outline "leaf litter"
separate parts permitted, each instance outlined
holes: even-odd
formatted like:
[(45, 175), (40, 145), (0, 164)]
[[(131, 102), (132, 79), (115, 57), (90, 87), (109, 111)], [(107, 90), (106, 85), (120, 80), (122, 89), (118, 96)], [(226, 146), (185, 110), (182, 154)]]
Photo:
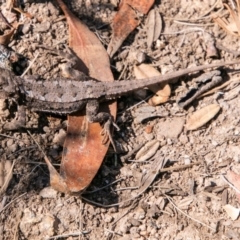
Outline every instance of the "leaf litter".
[[(42, 154), (35, 150), (27, 150), (32, 145), (36, 145), (23, 133), (14, 133), (15, 142), (2, 136), (2, 148), (12, 162), (16, 157), (15, 150), (21, 147), (22, 151), (18, 156), (13, 171), (13, 178), (1, 201), (3, 208), (2, 215), (3, 231), (5, 239), (13, 239), (13, 234), (7, 229), (16, 229), (12, 221), (21, 207), (21, 211), (30, 212), (41, 219), (39, 223), (31, 222), (37, 229), (45, 223), (53, 224), (52, 218), (43, 215), (48, 212), (59, 220), (57, 228), (52, 228), (50, 235), (61, 237), (85, 234), (91, 239), (104, 238), (114, 239), (127, 238), (144, 239), (179, 238), (186, 234), (193, 239), (218, 239), (228, 233), (238, 232), (237, 221), (229, 222), (229, 218), (223, 210), (222, 206), (229, 204), (235, 207), (235, 198), (230, 188), (227, 189), (228, 196), (226, 202), (221, 205), (222, 192), (213, 193), (217, 198), (202, 193), (207, 185), (215, 185), (220, 187), (224, 185), (219, 174), (227, 171), (229, 165), (237, 167), (237, 147), (239, 146), (238, 99), (225, 99), (225, 95), (233, 90), (229, 84), (228, 92), (219, 94), (215, 99), (221, 107), (221, 111), (215, 119), (205, 128), (201, 128), (194, 131), (181, 131), (177, 137), (158, 135), (155, 126), (160, 120), (155, 118), (146, 122), (136, 123), (130, 118), (138, 107), (142, 107), (136, 99), (130, 97), (121, 99), (119, 103), (119, 118), (124, 111), (125, 117), (116, 119), (121, 127), (121, 132), (115, 134), (115, 139), (133, 150), (141, 143), (157, 139), (161, 146), (158, 153), (148, 162), (128, 163), (129, 158), (122, 162), (110, 152), (89, 187), (88, 191), (101, 189), (93, 194), (85, 195), (86, 202), (81, 203), (79, 197), (56, 194), (53, 199), (43, 197), (39, 197), (40, 190), (49, 185), (49, 177), (47, 168), (43, 165)], [(127, 41), (119, 49), (120, 53), (124, 48), (133, 48), (145, 53), (147, 62), (151, 61), (162, 74), (166, 68), (174, 70), (192, 64), (205, 63), (206, 49), (202, 41), (201, 32), (190, 31), (183, 41), (181, 35), (168, 36), (162, 35), (152, 45), (150, 49), (147, 45), (144, 22), (138, 26), (136, 37), (131, 44)], [(44, 33), (33, 35), (22, 34), (22, 38), (26, 41), (15, 41), (12, 45), (15, 49), (32, 59), (36, 50), (32, 45), (41, 36), (46, 44), (58, 46), (67, 37), (66, 22), (62, 21), (55, 21), (61, 16), (54, 6), (38, 4), (34, 7), (30, 4), (23, 10), (32, 13), (37, 10), (33, 15), (39, 19), (51, 17), (55, 19), (53, 26), (55, 39)], [(177, 2), (165, 1), (159, 5), (155, 3), (156, 8), (163, 21), (163, 30), (180, 31), (187, 27), (169, 21), (166, 17), (179, 18), (178, 11), (173, 9), (181, 10), (180, 15), (186, 19), (194, 19), (198, 15), (198, 9), (205, 13), (212, 7), (209, 2), (202, 1), (199, 8), (190, 8), (187, 3), (181, 5)], [(63, 148), (57, 143), (52, 144), (53, 135), (58, 134), (59, 122), (52, 117), (45, 123), (43, 133), (33, 133), (33, 135), (51, 158), (51, 162), (58, 163)], [(174, 81), (171, 85), (172, 91), (168, 102), (156, 107), (169, 113), (163, 116), (165, 121), (181, 113), (181, 118), (213, 102), (213, 96), (208, 96), (192, 102), (187, 110), (179, 110), (175, 102), (178, 92), (174, 90), (179, 87)], [(83, 17), (87, 11), (93, 22), (89, 21), (91, 29), (96, 29), (98, 35), (105, 39), (110, 41), (109, 34), (103, 23), (110, 23), (112, 18), (107, 13), (115, 10), (108, 5), (107, 10), (98, 5), (99, 12), (94, 6), (88, 7), (87, 2), (80, 7), (79, 17)], [(16, 235), (23, 237), (29, 233), (28, 238), (36, 239), (37, 233), (34, 228), (23, 229), (17, 228)], [(37, 68), (41, 70), (43, 66), (37, 64), (44, 62), (46, 66), (52, 57), (42, 58), (41, 53), (31, 69), (34, 74)], [(133, 76), (133, 67), (136, 63), (128, 60), (123, 76)], [(125, 177), (124, 181), (114, 181), (122, 176), (119, 170), (124, 166), (133, 172)], [(221, 42), (231, 43), (232, 48), (237, 47), (227, 35), (222, 35)], [(125, 59), (116, 52), (112, 64), (116, 61), (124, 63)], [(31, 121), (29, 127), (37, 126), (36, 116), (29, 113)], [(182, 88), (187, 79), (190, 86), (193, 76), (182, 78)], [(29, 165), (26, 159), (34, 159), (42, 164)], [(132, 201), (128, 200), (133, 190), (137, 185), (138, 189)], [(145, 129), (148, 124), (154, 126), (151, 132), (146, 133)], [(138, 103), (125, 114), (124, 110), (136, 102)], [(124, 212), (118, 204), (126, 200)], [(220, 30), (213, 29), (213, 36), (218, 36)], [(228, 57), (222, 49), (220, 58)], [(95, 21), (101, 15), (102, 23)], [(184, 200), (189, 203), (189, 207), (184, 206)], [(196, 2), (189, 2), (193, 6), (200, 3)], [(234, 146), (235, 152), (227, 151)], [(73, 2), (73, 9), (78, 8)], [(210, 233), (208, 227), (214, 231)], [(194, 223), (195, 218), (199, 224)], [(45, 12), (48, 7), (50, 12)], [(109, 205), (108, 209), (102, 208)], [(181, 46), (178, 50), (175, 46)], [(123, 125), (127, 128), (125, 132)], [(179, 208), (183, 206), (184, 211)]]

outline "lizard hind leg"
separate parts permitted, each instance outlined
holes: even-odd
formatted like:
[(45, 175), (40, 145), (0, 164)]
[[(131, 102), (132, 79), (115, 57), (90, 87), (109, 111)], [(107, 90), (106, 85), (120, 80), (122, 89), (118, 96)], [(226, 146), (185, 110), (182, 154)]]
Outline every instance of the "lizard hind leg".
[(119, 129), (119, 128), (114, 122), (112, 117), (109, 113), (105, 112), (98, 112), (99, 106), (99, 102), (96, 100), (89, 100), (86, 106), (86, 114), (89, 122), (95, 122), (104, 123), (103, 130), (102, 128), (101, 135), (103, 135), (103, 139), (102, 143), (105, 144), (106, 144), (107, 140), (109, 139), (115, 151), (117, 151), (116, 146), (113, 140), (111, 132), (111, 126), (114, 126), (118, 131)]

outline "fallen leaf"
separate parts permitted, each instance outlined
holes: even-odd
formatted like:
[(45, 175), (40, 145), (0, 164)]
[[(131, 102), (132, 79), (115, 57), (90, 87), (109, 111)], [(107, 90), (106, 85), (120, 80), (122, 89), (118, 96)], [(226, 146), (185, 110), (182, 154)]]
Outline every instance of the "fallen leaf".
[(112, 57), (130, 33), (137, 27), (140, 22), (140, 19), (138, 15), (137, 11), (141, 14), (146, 14), (154, 3), (154, 0), (122, 0), (120, 5), (119, 6), (119, 10), (114, 17), (112, 27), (113, 31), (112, 38), (108, 46), (108, 47), (107, 51), (111, 58)]
[[(68, 126), (66, 139), (64, 144), (63, 155), (60, 170), (60, 175), (49, 165), (52, 186), (59, 191), (66, 192), (80, 192), (86, 188), (91, 182), (100, 167), (108, 149), (109, 143), (104, 145), (102, 143), (102, 137), (100, 134), (102, 128), (99, 123), (88, 123), (84, 110), (76, 114), (68, 116)], [(110, 81), (114, 80), (111, 72), (108, 54), (94, 33), (89, 30), (76, 16), (72, 14), (61, 0), (57, 0), (65, 15), (69, 26), (69, 44), (79, 58), (76, 68), (86, 74), (99, 80)], [(107, 104), (107, 103), (100, 106), (100, 111), (110, 111), (112, 116), (116, 116), (116, 104)]]
[(147, 25), (146, 23), (147, 31), (147, 45), (150, 49), (152, 45), (157, 39), (158, 39), (162, 30), (162, 22), (161, 17), (159, 13), (156, 9), (152, 9), (149, 13), (147, 19)]
[(240, 209), (236, 208), (229, 204), (228, 204), (224, 206), (223, 207), (223, 208), (226, 212), (227, 214), (233, 221), (237, 219), (239, 215), (240, 211)]
[(186, 126), (185, 126), (187, 130), (194, 130), (202, 126), (212, 119), (220, 110), (221, 109), (219, 105), (215, 104), (211, 104), (195, 112), (191, 115), (187, 121)]
[(139, 151), (136, 155), (136, 160), (140, 162), (145, 161), (153, 156), (157, 151), (160, 145), (159, 141), (155, 140), (153, 140), (149, 142), (144, 145)]
[[(148, 87), (151, 91), (155, 93), (155, 95), (151, 98), (150, 98), (148, 102), (151, 106), (155, 106), (160, 104), (163, 103), (167, 102), (169, 98), (171, 93), (171, 89), (169, 84), (163, 83), (159, 83)], [(159, 76), (161, 75), (160, 72), (150, 65), (144, 64), (142, 64), (138, 66), (135, 65), (134, 68), (134, 73), (137, 79), (149, 78), (152, 77)]]

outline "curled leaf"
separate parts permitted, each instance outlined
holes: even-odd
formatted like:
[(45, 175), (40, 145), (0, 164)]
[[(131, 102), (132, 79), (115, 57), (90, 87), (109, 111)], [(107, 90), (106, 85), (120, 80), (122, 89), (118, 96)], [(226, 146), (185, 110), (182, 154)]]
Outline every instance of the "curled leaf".
[[(149, 87), (150, 90), (156, 94), (151, 98), (150, 98), (148, 103), (153, 106), (155, 106), (165, 102), (168, 101), (169, 97), (171, 93), (171, 89), (169, 85), (170, 84), (163, 83), (159, 83)], [(147, 78), (152, 77), (159, 76), (161, 75), (160, 72), (150, 65), (144, 64), (142, 64), (138, 66), (134, 66), (134, 72), (137, 79)]]
[(185, 126), (187, 130), (194, 130), (202, 126), (212, 119), (220, 110), (221, 109), (219, 105), (215, 104), (211, 104), (197, 111), (191, 115), (187, 121), (186, 126)]

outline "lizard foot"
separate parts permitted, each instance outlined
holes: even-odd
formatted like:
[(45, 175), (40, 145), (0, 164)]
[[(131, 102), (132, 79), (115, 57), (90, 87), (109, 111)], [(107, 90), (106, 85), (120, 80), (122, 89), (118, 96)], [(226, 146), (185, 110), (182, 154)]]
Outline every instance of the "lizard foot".
[(103, 137), (102, 144), (106, 144), (108, 140), (110, 141), (113, 147), (115, 152), (117, 152), (117, 150), (116, 146), (112, 137), (111, 130), (111, 126), (113, 125), (117, 130), (118, 131), (120, 130), (116, 123), (115, 123), (110, 119), (108, 119), (105, 123), (103, 128), (101, 132), (99, 133), (104, 136)]

